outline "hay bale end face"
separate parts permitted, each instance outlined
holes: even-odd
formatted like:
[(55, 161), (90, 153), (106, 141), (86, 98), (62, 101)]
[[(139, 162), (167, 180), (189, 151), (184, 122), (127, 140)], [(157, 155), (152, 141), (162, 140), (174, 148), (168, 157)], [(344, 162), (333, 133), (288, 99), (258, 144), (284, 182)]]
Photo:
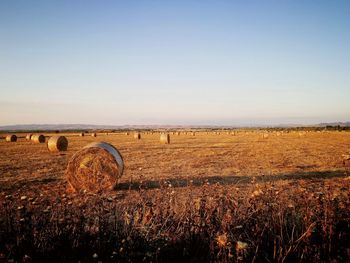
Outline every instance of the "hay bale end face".
[(16, 142), (17, 140), (17, 136), (13, 134), (11, 135), (7, 135), (6, 137), (6, 141), (9, 142)]
[(163, 144), (170, 144), (170, 135), (168, 134), (162, 133), (160, 136), (160, 143)]
[(141, 134), (139, 133), (134, 133), (134, 139), (139, 139), (137, 140), (141, 139)]
[(50, 138), (47, 143), (47, 148), (48, 146), (49, 151), (54, 152), (66, 151), (68, 147), (68, 141), (66, 137), (64, 136), (54, 136)]
[(124, 167), (123, 158), (118, 150), (110, 144), (103, 142), (96, 142), (88, 145), (73, 155), (68, 164), (65, 174), (70, 190), (77, 192), (84, 191), (95, 193), (111, 190), (115, 187), (117, 181), (122, 175)]
[(30, 141), (32, 136), (32, 134), (27, 134), (26, 136), (26, 140)]
[(84, 137), (85, 135), (83, 132), (79, 134), (80, 137)]
[(35, 143), (45, 143), (45, 136), (41, 134), (34, 134), (33, 136), (32, 134), (31, 140)]
[(91, 135), (92, 137), (96, 137), (98, 135), (96, 133), (92, 133)]

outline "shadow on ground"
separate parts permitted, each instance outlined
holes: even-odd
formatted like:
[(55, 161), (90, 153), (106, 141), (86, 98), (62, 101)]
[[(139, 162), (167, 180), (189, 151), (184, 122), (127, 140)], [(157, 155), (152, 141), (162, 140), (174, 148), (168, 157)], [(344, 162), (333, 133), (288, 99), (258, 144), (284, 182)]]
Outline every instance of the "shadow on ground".
[[(170, 183), (172, 187), (178, 188), (181, 187), (193, 186), (197, 187), (202, 186), (205, 184), (236, 185), (243, 185), (251, 182), (253, 178), (252, 176), (233, 176), (216, 176), (180, 178), (170, 178), (162, 180), (148, 180), (136, 182), (129, 182), (119, 183), (115, 188), (115, 190), (136, 190), (141, 188), (144, 189), (155, 189), (159, 188), (168, 187)], [(255, 177), (255, 182), (271, 182), (283, 180), (298, 180), (298, 179), (319, 181), (320, 180), (335, 178), (340, 178), (348, 176), (344, 170), (335, 170), (333, 171), (323, 171), (303, 172), (299, 172), (288, 174), (284, 174), (268, 176), (259, 176)]]

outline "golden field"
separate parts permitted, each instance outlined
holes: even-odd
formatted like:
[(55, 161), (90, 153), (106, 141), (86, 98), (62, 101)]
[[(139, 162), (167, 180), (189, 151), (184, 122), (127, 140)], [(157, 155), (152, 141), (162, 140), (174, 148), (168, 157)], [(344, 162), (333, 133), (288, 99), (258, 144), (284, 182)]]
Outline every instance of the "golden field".
[[(349, 169), (342, 161), (342, 154), (348, 153), (350, 148), (350, 132), (265, 132), (257, 130), (239, 130), (234, 134), (197, 131), (194, 137), (191, 133), (176, 135), (170, 134), (170, 144), (159, 144), (159, 133), (141, 132), (142, 140), (135, 140), (132, 133), (97, 133), (97, 138), (86, 134), (83, 138), (74, 133), (59, 133), (67, 137), (69, 144), (67, 152), (50, 153), (45, 144), (35, 144), (25, 139), (25, 134), (18, 134), (17, 142), (0, 141), (0, 196), (2, 215), (0, 221), (0, 260), (30, 261), (34, 262), (52, 260), (64, 250), (64, 257), (60, 261), (75, 262), (79, 260), (101, 262), (130, 261), (162, 262), (166, 261), (217, 262), (344, 262), (350, 258), (350, 207), (349, 194), (350, 190)], [(95, 195), (87, 193), (71, 194), (66, 193), (65, 170), (71, 155), (92, 141), (104, 141), (112, 144), (120, 151), (124, 159), (125, 170), (115, 190)]]

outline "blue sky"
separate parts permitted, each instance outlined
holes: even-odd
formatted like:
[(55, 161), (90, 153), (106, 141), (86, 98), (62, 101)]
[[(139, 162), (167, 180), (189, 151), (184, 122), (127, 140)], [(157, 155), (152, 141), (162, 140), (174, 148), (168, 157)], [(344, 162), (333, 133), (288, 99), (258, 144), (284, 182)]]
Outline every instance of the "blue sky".
[(331, 121), (350, 121), (350, 1), (340, 1), (225, 1), (221, 0), (171, 1), (29, 1), (0, 1), (0, 125), (42, 123), (133, 124), (200, 124), (223, 125), (298, 123), (304, 124)]

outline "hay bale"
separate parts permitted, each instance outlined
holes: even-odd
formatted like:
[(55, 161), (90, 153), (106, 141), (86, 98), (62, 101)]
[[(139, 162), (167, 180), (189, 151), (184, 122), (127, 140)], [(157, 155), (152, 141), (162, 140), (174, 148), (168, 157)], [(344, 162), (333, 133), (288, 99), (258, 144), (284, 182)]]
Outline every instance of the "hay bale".
[(124, 134), (128, 136), (129, 134), (129, 132), (127, 132)]
[(134, 139), (139, 139), (137, 140), (141, 139), (141, 134), (139, 132), (135, 132), (137, 133), (134, 133)]
[(30, 134), (27, 134), (26, 136), (26, 140), (30, 141), (32, 136), (31, 132)]
[(160, 143), (163, 144), (170, 144), (170, 135), (165, 133), (162, 133), (160, 136)]
[(92, 133), (91, 135), (92, 137), (96, 137), (98, 135), (96, 133)]
[(80, 137), (84, 137), (85, 136), (84, 132), (83, 132), (79, 134)]
[(17, 136), (13, 134), (9, 135), (6, 136), (6, 141), (9, 142), (16, 142), (17, 140)]
[(264, 133), (262, 136), (263, 139), (267, 139), (269, 137), (268, 133)]
[(77, 191), (86, 191), (96, 193), (108, 190), (112, 190), (115, 186), (118, 180), (122, 175), (124, 167), (123, 158), (118, 150), (110, 144), (103, 142), (95, 142), (88, 145), (73, 155), (68, 164), (65, 174), (70, 190)]
[(64, 136), (53, 136), (48, 140), (47, 144), (47, 148), (48, 146), (49, 151), (53, 152), (66, 151), (68, 147), (68, 141), (66, 137)]
[(34, 134), (33, 136), (32, 134), (31, 140), (35, 143), (45, 143), (45, 136), (41, 134)]
[(194, 132), (192, 132), (192, 136), (195, 136), (197, 134)]

